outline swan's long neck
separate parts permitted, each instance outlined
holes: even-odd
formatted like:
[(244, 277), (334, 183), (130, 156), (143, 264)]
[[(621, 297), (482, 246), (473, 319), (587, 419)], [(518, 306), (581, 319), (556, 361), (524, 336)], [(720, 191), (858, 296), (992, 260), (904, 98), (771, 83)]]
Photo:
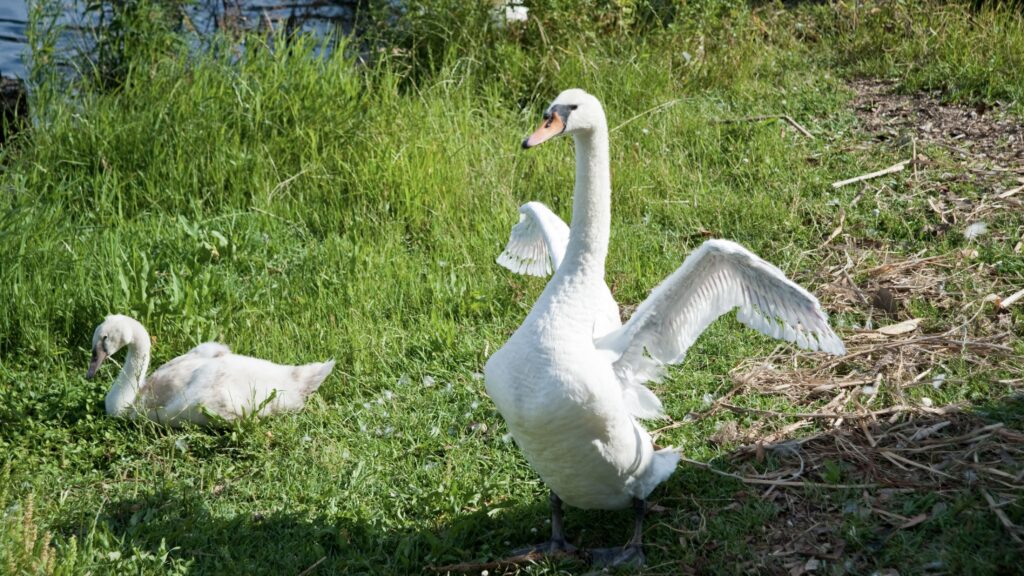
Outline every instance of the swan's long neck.
[(596, 275), (603, 279), (608, 248), (611, 219), (611, 191), (608, 136), (606, 124), (602, 123), (588, 133), (575, 135), (576, 163), (576, 175), (570, 236), (564, 259), (557, 271), (567, 275)]
[(133, 338), (131, 342), (126, 345), (127, 351), (123, 367), (114, 384), (106, 396), (105, 401), (106, 410), (109, 415), (115, 416), (122, 415), (131, 407), (144, 383), (150, 361), (151, 344), (149, 335), (141, 324), (132, 325)]

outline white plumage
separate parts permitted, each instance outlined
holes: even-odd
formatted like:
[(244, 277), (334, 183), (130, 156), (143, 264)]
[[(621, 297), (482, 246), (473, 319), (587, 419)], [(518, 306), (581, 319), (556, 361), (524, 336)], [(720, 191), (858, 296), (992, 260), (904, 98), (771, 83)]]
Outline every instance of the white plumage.
[(556, 215), (541, 202), (528, 202), (519, 208), (520, 220), (511, 230), (510, 237), (505, 249), (498, 257), (497, 263), (515, 273), (541, 277), (551, 275), (553, 268), (557, 269), (561, 262), (569, 239), (569, 227)]
[(683, 264), (650, 294), (621, 329), (597, 340), (594, 345), (619, 356), (613, 365), (621, 379), (635, 385), (661, 378), (665, 365), (682, 363), (688, 349), (710, 324), (723, 314), (738, 308), (737, 318), (745, 325), (772, 337), (792, 342), (803, 348), (841, 355), (846, 352), (842, 342), (831, 329), (817, 299), (801, 287), (788, 279), (779, 269), (737, 244), (726, 240), (709, 240), (687, 257)]
[(171, 360), (147, 376), (151, 346), (149, 334), (138, 321), (124, 315), (110, 315), (98, 326), (93, 335), (92, 358), (86, 378), (92, 378), (103, 361), (124, 346), (128, 349), (122, 369), (106, 397), (106, 410), (111, 416), (149, 419), (166, 425), (179, 426), (187, 422), (202, 425), (210, 424), (219, 419), (230, 421), (247, 415), (258, 414), (262, 416), (301, 409), (309, 395), (316, 391), (333, 369), (334, 361), (296, 366), (280, 365), (265, 360), (233, 354), (227, 346), (216, 342), (201, 343), (183, 355)]
[(617, 306), (603, 278), (610, 227), (610, 179), (607, 124), (598, 99), (580, 90), (566, 90), (550, 105), (540, 128), (523, 143), (528, 148), (564, 133), (573, 135), (576, 146), (576, 178), (571, 229), (545, 206), (533, 201), (520, 208), (521, 215), (498, 262), (514, 272), (536, 275), (554, 274), (522, 325), (487, 362), (485, 376), (487, 389), (528, 461), (553, 492), (552, 540), (543, 549), (570, 548), (561, 529), (561, 501), (582, 508), (619, 509), (634, 504), (638, 516), (634, 536), (612, 563), (642, 559), (640, 544), (643, 499), (673, 472), (680, 456), (674, 448), (655, 450), (650, 436), (637, 419), (664, 417), (661, 401), (644, 385), (661, 377), (667, 364), (681, 363), (689, 347), (713, 320), (737, 307), (741, 323), (808, 349), (838, 354), (846, 353), (815, 297), (785, 277), (782, 271), (735, 243), (716, 239), (705, 243), (652, 292), (625, 324), (620, 323)]

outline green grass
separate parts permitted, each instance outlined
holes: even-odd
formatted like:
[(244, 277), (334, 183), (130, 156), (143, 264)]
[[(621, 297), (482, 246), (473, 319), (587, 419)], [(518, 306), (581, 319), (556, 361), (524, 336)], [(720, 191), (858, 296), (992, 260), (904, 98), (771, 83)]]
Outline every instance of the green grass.
[[(861, 74), (896, 78), (907, 91), (926, 87), (966, 102), (1001, 100), (1019, 114), (1024, 30), (1021, 17), (1007, 10), (975, 13), (955, 3), (934, 12), (888, 1), (853, 27), (844, 8), (761, 6), (724, 2), (677, 6), (664, 26), (650, 23), (636, 2), (536, 4), (537, 20), (522, 28), (459, 27), (457, 22), (487, 22), (478, 6), (470, 16), (425, 10), (390, 39), (400, 48), (365, 64), (340, 54), (316, 58), (309, 38), (269, 51), (253, 36), (239, 59), (226, 41), (201, 56), (155, 32), (150, 49), (117, 64), (116, 74), (87, 74), (70, 89), (40, 63), (33, 94), (34, 128), (3, 149), (0, 203), (0, 557), (0, 569), (29, 574), (297, 574), (326, 556), (312, 574), (419, 573), (427, 565), (497, 557), (546, 533), (544, 487), (513, 446), (477, 375), (486, 360), (525, 316), (544, 281), (513, 276), (495, 264), (521, 202), (538, 199), (568, 218), (573, 175), (571, 142), (557, 141), (527, 153), (517, 145), (559, 90), (579, 85), (603, 99), (612, 133), (614, 212), (608, 279), (621, 303), (637, 303), (710, 233), (745, 244), (813, 290), (824, 282), (816, 249), (837, 225), (837, 202), (846, 208), (846, 233), (903, 255), (944, 254), (967, 246), (958, 231), (936, 239), (922, 232), (934, 220), (923, 198), (854, 201), (858, 187), (833, 190), (828, 183), (904, 159), (906, 151), (885, 145), (864, 150), (844, 78)], [(337, 368), (302, 414), (243, 424), (227, 431), (173, 430), (105, 418), (102, 401), (115, 367), (85, 382), (92, 328), (109, 312), (140, 318), (156, 339), (154, 366), (209, 338), (222, 340), (238, 352), (292, 364), (335, 357)], [(652, 518), (647, 534), (650, 573), (780, 571), (780, 563), (748, 552), (763, 528), (786, 516), (779, 504), (708, 472), (684, 466), (652, 497), (670, 510)], [(948, 514), (879, 544), (872, 520), (832, 516), (860, 561), (853, 571), (898, 567), (906, 575), (939, 558), (952, 573), (994, 574), (1017, 566), (1005, 533), (977, 492), (951, 496)], [(712, 327), (659, 392), (677, 420), (732, 386), (727, 373), (746, 358), (767, 355), (776, 344), (725, 319)], [(1014, 361), (990, 369), (954, 359), (946, 367), (956, 381), (935, 402), (980, 401), (1007, 391), (994, 380), (1021, 376)], [(626, 540), (629, 514), (570, 510), (567, 529), (582, 545), (613, 545)], [(703, 462), (729, 452), (706, 441), (720, 423), (747, 418), (721, 413), (663, 436)], [(1013, 245), (981, 240), (980, 262), (1003, 262), (997, 282), (1020, 287), (1024, 272)], [(810, 141), (774, 122), (718, 122), (761, 114), (790, 114), (819, 137)], [(955, 313), (921, 304), (934, 332), (950, 329)], [(810, 492), (800, 495), (825, 507), (858, 495)], [(743, 405), (789, 410), (778, 397), (748, 395)], [(990, 226), (1020, 234), (1022, 216), (1008, 212)], [(934, 503), (907, 499), (901, 513), (909, 517)], [(576, 572), (580, 567), (541, 565), (528, 573)], [(1022, 336), (1020, 306), (1010, 315), (1010, 331)], [(864, 322), (862, 314), (835, 315), (843, 327)], [(588, 9), (599, 10), (605, 36), (593, 30)], [(903, 193), (907, 182), (893, 177), (889, 185)]]

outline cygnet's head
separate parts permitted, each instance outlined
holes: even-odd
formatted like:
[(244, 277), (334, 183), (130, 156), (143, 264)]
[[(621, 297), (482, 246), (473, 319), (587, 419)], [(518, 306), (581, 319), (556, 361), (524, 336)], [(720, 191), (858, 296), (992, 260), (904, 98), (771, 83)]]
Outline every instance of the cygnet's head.
[(564, 91), (549, 105), (543, 116), (544, 121), (537, 130), (523, 141), (522, 148), (531, 148), (559, 135), (586, 133), (600, 126), (605, 126), (606, 122), (602, 106), (597, 98), (580, 89), (569, 89)]
[(133, 342), (134, 338), (133, 326), (137, 323), (132, 319), (123, 315), (110, 315), (105, 318), (104, 322), (97, 326), (94, 332), (92, 340), (92, 356), (86, 376), (87, 379), (92, 379), (100, 366), (107, 357), (114, 354), (123, 347)]

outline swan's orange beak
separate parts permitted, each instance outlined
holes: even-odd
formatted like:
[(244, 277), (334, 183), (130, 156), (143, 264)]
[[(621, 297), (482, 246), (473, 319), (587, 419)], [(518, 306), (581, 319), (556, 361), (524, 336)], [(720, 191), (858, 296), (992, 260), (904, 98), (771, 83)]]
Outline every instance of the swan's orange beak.
[(95, 375), (100, 366), (107, 356), (105, 352), (98, 348), (93, 350), (92, 358), (85, 378), (91, 380)]
[(544, 121), (536, 131), (523, 141), (522, 145), (525, 150), (540, 144), (560, 134), (564, 131), (566, 126), (564, 121), (556, 110), (546, 116)]

